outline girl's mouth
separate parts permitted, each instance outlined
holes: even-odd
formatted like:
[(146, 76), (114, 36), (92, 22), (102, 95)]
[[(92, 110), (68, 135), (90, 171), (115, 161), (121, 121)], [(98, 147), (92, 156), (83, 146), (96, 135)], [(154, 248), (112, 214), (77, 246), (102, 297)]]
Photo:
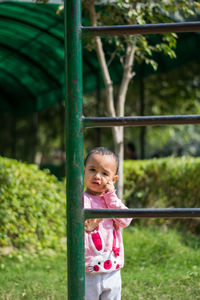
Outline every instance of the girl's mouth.
[(91, 182), (93, 183), (91, 184), (100, 185), (100, 182), (94, 181), (95, 182)]

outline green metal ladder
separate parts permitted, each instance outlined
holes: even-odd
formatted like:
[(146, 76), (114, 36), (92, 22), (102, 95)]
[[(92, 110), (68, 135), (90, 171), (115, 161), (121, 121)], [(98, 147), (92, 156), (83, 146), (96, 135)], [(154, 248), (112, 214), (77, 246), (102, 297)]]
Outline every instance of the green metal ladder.
[(200, 209), (137, 209), (121, 210), (103, 209), (99, 210), (95, 209), (90, 210), (83, 207), (83, 189), (84, 185), (83, 172), (83, 133), (84, 127), (121, 126), (142, 126), (168, 124), (200, 124), (200, 115), (170, 116), (123, 117), (110, 118), (96, 117), (83, 117), (82, 112), (82, 101), (83, 97), (82, 86), (82, 36), (86, 33), (92, 35), (107, 35), (142, 34), (174, 32), (189, 32), (200, 31), (200, 22), (192, 22), (161, 24), (157, 24), (128, 26), (116, 26), (82, 27), (81, 20), (81, 0), (65, 0), (65, 36), (66, 60), (65, 64), (66, 70), (66, 145), (67, 207), (67, 244), (68, 266), (68, 300), (81, 300), (85, 299), (85, 270), (84, 247), (84, 220), (87, 218), (105, 217), (103, 218), (120, 217), (147, 218), (160, 218), (165, 217), (169, 218), (200, 217)]

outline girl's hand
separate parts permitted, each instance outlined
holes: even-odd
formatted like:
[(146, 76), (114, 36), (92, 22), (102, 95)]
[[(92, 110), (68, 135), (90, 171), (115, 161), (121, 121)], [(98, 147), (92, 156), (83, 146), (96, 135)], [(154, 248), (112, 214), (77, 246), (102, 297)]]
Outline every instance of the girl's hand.
[(90, 232), (97, 228), (97, 227), (99, 224), (103, 219), (89, 219), (85, 221), (85, 230), (86, 232)]
[(110, 181), (106, 184), (105, 190), (105, 194), (107, 192), (113, 192), (115, 190), (114, 183)]

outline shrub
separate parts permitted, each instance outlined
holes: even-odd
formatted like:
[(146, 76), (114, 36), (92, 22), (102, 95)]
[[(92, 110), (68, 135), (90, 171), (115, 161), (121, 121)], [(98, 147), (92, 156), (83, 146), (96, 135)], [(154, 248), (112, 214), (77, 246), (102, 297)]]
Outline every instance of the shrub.
[[(156, 159), (140, 161), (125, 161), (124, 166), (124, 188), (125, 192), (124, 196), (126, 203), (129, 207), (136, 208), (194, 208), (199, 206), (200, 195), (199, 191), (200, 183), (200, 158), (185, 157), (177, 158), (170, 157), (168, 158)], [(183, 221), (176, 219), (177, 220), (167, 219), (149, 219), (141, 221), (144, 223), (179, 224), (185, 224), (188, 228), (194, 232), (200, 232), (200, 223), (198, 219), (186, 219)]]
[(37, 247), (55, 247), (59, 244), (60, 240), (65, 234), (65, 188), (63, 183), (58, 181), (55, 176), (50, 175), (48, 171), (42, 171), (35, 165), (30, 165), (10, 159), (0, 157), (0, 247), (13, 246), (18, 248), (26, 246)]
[[(35, 165), (30, 165), (10, 159), (0, 157), (0, 247), (14, 246), (18, 248), (27, 247), (37, 248), (48, 247), (52, 247), (57, 248), (60, 244), (60, 239), (65, 236), (66, 209), (65, 200), (65, 186), (63, 182), (59, 182), (54, 175), (50, 175), (48, 170), (42, 171)], [(200, 158), (173, 158), (169, 158), (148, 160), (146, 161), (125, 161), (124, 166), (124, 198), (127, 205), (133, 208), (149, 208), (198, 207), (200, 195), (199, 193), (200, 179)], [(168, 219), (145, 219), (139, 222), (146, 224), (152, 224), (179, 225), (185, 224), (190, 231), (197, 233), (200, 231), (200, 223), (198, 219), (184, 219), (184, 221)]]

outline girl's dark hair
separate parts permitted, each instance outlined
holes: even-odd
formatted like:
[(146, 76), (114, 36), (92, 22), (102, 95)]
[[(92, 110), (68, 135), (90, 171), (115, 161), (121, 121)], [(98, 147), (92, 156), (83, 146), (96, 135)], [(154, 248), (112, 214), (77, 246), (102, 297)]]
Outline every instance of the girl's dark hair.
[(84, 162), (84, 166), (86, 166), (86, 164), (90, 156), (94, 154), (109, 155), (113, 156), (115, 158), (116, 164), (116, 172), (117, 174), (119, 163), (119, 159), (117, 154), (113, 151), (105, 147), (99, 147), (95, 148), (89, 151), (89, 152), (86, 157)]

